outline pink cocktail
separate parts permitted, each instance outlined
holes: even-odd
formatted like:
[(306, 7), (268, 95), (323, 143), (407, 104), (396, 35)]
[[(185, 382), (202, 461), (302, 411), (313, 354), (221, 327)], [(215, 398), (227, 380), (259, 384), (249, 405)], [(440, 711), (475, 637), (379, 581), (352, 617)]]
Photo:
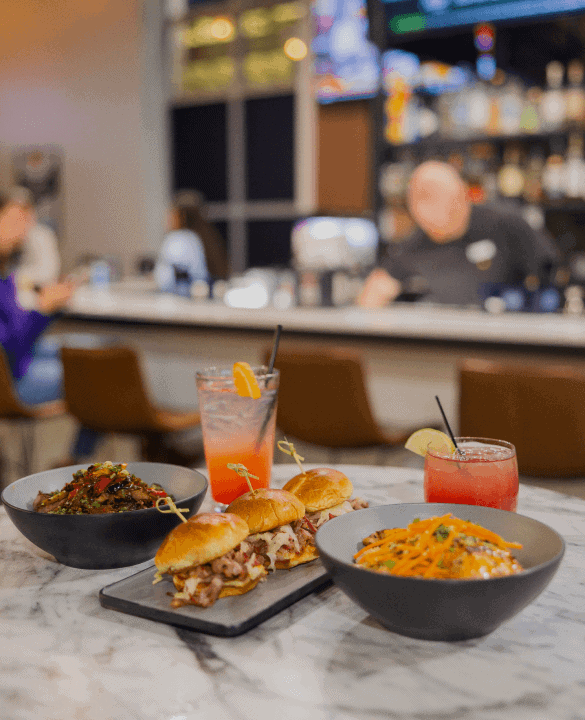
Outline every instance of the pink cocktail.
[(424, 494), (426, 502), (439, 502), (478, 505), (512, 511), (516, 511), (519, 480), (515, 446), (504, 441), (480, 438), (455, 438), (461, 452), (450, 453), (428, 450), (425, 458), (424, 481)]
[(255, 489), (269, 487), (272, 469), (279, 376), (278, 369), (268, 375), (265, 367), (252, 368), (261, 390), (261, 398), (241, 397), (235, 387), (232, 368), (210, 368), (197, 372), (196, 376), (205, 456), (213, 500), (225, 506), (248, 490), (246, 479), (227, 467), (228, 463), (243, 464), (254, 478), (250, 481)]

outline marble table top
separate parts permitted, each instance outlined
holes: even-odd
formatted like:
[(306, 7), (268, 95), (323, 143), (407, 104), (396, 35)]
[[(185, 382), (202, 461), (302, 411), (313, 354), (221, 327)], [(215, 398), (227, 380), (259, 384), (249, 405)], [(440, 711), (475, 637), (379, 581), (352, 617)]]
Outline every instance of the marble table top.
[[(89, 571), (64, 567), (23, 538), (0, 508), (0, 720), (294, 720), (337, 720), (387, 718), (406, 720), (580, 720), (585, 714), (585, 501), (546, 490), (521, 486), (518, 511), (548, 524), (563, 535), (568, 545), (562, 565), (548, 588), (533, 604), (486, 638), (454, 643), (419, 641), (390, 633), (333, 586), (306, 598), (238, 638), (215, 638), (101, 608), (98, 601), (98, 590), (149, 565), (110, 571)], [(359, 466), (339, 466), (353, 481), (356, 492), (375, 504), (422, 501), (422, 472), (418, 470)], [(295, 473), (294, 466), (276, 465), (274, 485), (281, 485)]]

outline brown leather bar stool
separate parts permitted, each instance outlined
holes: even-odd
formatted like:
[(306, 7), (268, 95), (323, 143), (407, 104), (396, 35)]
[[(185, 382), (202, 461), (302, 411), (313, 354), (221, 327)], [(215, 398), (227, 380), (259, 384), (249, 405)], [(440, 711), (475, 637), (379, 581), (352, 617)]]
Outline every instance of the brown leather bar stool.
[(16, 424), (19, 428), (21, 440), (21, 458), (18, 470), (25, 476), (31, 474), (34, 468), (35, 434), (35, 426), (37, 422), (62, 416), (66, 410), (64, 401), (60, 400), (34, 405), (26, 405), (20, 401), (15, 391), (9, 365), (4, 351), (0, 346), (0, 419)]
[[(144, 459), (165, 462), (178, 462), (164, 450), (160, 441), (164, 434), (193, 427), (201, 422), (199, 412), (174, 410), (157, 408), (150, 402), (143, 379), (138, 358), (134, 350), (126, 347), (103, 348), (95, 349), (62, 347), (62, 356), (64, 371), (64, 393), (68, 411), (86, 428), (104, 433), (115, 433), (138, 436), (142, 439), (142, 454)], [(153, 452), (152, 448), (157, 448), (157, 453)]]
[[(332, 460), (344, 449), (378, 447), (384, 456), (392, 449), (402, 446), (411, 433), (417, 428), (385, 428), (379, 425), (373, 414), (368, 396), (364, 370), (360, 354), (345, 348), (307, 350), (303, 348), (288, 349), (280, 347), (274, 367), (280, 370), (280, 380), (277, 416), (277, 426), (287, 436), (330, 449)], [(268, 362), (269, 351), (264, 362)]]
[(506, 440), (514, 444), (517, 451), (519, 471), (523, 475), (539, 477), (572, 477), (585, 476), (585, 372), (564, 365), (534, 366), (469, 359), (461, 363), (459, 371), (460, 383), (459, 419), (460, 435), (485, 437)]

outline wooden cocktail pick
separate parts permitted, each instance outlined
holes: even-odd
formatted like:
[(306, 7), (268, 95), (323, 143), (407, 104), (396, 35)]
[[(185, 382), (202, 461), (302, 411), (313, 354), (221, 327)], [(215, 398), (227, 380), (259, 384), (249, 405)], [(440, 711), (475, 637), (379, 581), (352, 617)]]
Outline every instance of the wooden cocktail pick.
[[(174, 502), (170, 497), (162, 497), (157, 499), (155, 505), (158, 511), (164, 514), (174, 513), (178, 515), (182, 522), (188, 522), (182, 513), (188, 513), (189, 509), (187, 508), (179, 509)], [(162, 509), (159, 503), (165, 504), (169, 506), (167, 509)]]
[(252, 494), (256, 494), (256, 490), (253, 487), (250, 481), (250, 478), (259, 479), (258, 476), (251, 475), (243, 464), (239, 463), (236, 464), (232, 463), (227, 464), (228, 469), (235, 471), (239, 475), (245, 478)]
[(293, 443), (288, 441), (286, 439), (277, 442), (278, 449), (287, 454), (293, 457), (294, 460), (297, 464), (300, 469), (302, 474), (305, 474), (304, 468), (302, 467), (301, 462), (304, 461), (304, 457), (301, 457), (296, 451)]

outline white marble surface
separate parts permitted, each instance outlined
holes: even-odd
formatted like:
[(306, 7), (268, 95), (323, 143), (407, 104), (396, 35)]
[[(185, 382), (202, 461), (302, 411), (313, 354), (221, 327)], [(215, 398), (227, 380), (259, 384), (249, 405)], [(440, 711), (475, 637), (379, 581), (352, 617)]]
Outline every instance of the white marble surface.
[[(526, 486), (520, 490), (519, 511), (551, 525), (565, 537), (568, 550), (557, 574), (545, 592), (525, 610), (486, 638), (456, 643), (424, 642), (389, 633), (334, 587), (308, 597), (239, 638), (216, 638), (173, 628), (99, 607), (98, 589), (143, 567), (111, 571), (84, 571), (61, 566), (22, 537), (0, 509), (0, 720), (245, 720), (313, 720), (395, 718), (403, 720), (577, 720), (585, 718), (585, 501)], [(357, 492), (376, 504), (422, 500), (422, 473), (417, 470), (340, 465), (352, 480)], [(294, 466), (275, 466), (275, 485), (280, 485), (294, 473)]]
[(67, 315), (77, 318), (96, 318), (147, 323), (179, 324), (207, 327), (262, 329), (272, 330), (278, 323), (283, 323), (288, 331), (377, 337), (444, 340), (470, 342), (561, 347), (585, 347), (585, 318), (554, 314), (509, 313), (493, 315), (477, 310), (460, 309), (447, 306), (434, 306), (399, 304), (383, 309), (375, 310), (356, 307), (338, 308), (291, 308), (285, 311), (272, 308), (250, 310), (229, 308), (221, 303), (207, 302), (196, 302), (177, 296), (144, 291), (130, 285), (119, 284), (106, 291), (85, 287), (78, 290), (68, 308)]

